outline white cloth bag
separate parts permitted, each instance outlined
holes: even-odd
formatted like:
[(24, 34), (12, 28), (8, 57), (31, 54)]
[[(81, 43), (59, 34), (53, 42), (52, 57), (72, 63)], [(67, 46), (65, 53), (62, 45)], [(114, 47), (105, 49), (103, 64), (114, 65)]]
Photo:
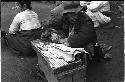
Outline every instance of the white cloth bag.
[(110, 22), (111, 20), (111, 18), (104, 15), (100, 12), (99, 11), (95, 12), (90, 12), (92, 11), (87, 10), (86, 14), (93, 20), (91, 21), (100, 21), (98, 22), (102, 24)]
[[(110, 5), (108, 1), (92, 1), (91, 0), (90, 5), (86, 5), (87, 6), (87, 10), (86, 14), (93, 20), (91, 21), (97, 21), (102, 24), (107, 23), (111, 21), (111, 18), (106, 16), (101, 13), (101, 12), (110, 11)], [(85, 1), (81, 1), (80, 4), (81, 6), (85, 5), (86, 1), (85, 3)]]

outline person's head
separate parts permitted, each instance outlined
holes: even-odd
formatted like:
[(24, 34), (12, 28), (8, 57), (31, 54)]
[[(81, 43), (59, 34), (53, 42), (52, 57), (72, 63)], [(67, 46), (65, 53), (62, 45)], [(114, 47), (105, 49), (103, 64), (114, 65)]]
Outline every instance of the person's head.
[(62, 13), (62, 14), (66, 20), (73, 24), (75, 23), (78, 16), (77, 17), (78, 12), (80, 12), (81, 11), (83, 7), (79, 5), (77, 5), (71, 6), (73, 5), (65, 7), (64, 8), (64, 9)]
[(19, 1), (18, 3), (17, 1), (17, 5), (21, 8), (21, 11), (23, 11), (27, 9), (31, 10), (32, 9), (31, 5), (31, 1)]

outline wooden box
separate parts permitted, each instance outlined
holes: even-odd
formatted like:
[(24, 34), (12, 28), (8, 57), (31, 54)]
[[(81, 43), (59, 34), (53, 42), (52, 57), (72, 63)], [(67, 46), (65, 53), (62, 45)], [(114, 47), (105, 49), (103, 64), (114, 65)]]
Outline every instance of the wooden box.
[[(38, 62), (40, 69), (44, 72), (46, 77), (48, 81), (49, 82), (86, 82), (86, 64), (87, 64), (86, 60), (86, 56), (84, 53), (84, 61), (82, 61), (80, 60), (68, 63), (66, 63), (66, 64), (55, 68), (51, 66), (50, 67), (50, 62), (41, 52), (35, 45), (38, 43), (34, 42), (31, 42), (34, 49), (37, 53), (38, 58)], [(59, 61), (55, 60), (54, 60), (55, 62), (60, 63), (60, 59)]]

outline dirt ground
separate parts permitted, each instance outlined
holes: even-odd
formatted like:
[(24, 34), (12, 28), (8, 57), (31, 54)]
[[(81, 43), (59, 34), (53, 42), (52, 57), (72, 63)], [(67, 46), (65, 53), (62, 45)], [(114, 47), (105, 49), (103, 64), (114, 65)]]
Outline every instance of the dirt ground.
[[(111, 61), (104, 63), (93, 63), (89, 65), (88, 64), (87, 75), (87, 82), (123, 82), (124, 78), (124, 19), (123, 14), (118, 7), (119, 6), (124, 7), (124, 5), (121, 5), (125, 2), (121, 1), (111, 1), (111, 9), (112, 13), (111, 16), (112, 22), (116, 25), (120, 27), (121, 28), (110, 28), (106, 27), (102, 28), (96, 28), (97, 34), (98, 34), (98, 38), (101, 43), (105, 43), (113, 46), (113, 48), (111, 52), (113, 58)], [(32, 70), (35, 70), (35, 66), (37, 63), (37, 56), (32, 56), (28, 57), (18, 56), (18, 54), (16, 53), (12, 53), (11, 50), (4, 46), (4, 42), (2, 40), (1, 45), (1, 66), (2, 64), (1, 71), (1, 81), (4, 82), (44, 82), (34, 77), (34, 74), (32, 74)], [(8, 32), (9, 25), (10, 25), (14, 17), (17, 13), (19, 11), (12, 10), (12, 8), (14, 5), (14, 3), (12, 2), (5, 3), (5, 2), (1, 4), (1, 30), (3, 30)], [(47, 18), (49, 15), (50, 10), (54, 8), (54, 5), (38, 3), (37, 2), (33, 2), (32, 7), (33, 5), (33, 9), (39, 16), (39, 18), (41, 21)]]

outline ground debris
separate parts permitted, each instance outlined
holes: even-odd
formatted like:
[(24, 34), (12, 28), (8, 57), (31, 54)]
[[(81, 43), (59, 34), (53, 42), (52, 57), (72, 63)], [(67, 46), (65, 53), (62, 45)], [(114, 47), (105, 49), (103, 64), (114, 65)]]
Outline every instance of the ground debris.
[(47, 79), (45, 77), (44, 72), (41, 71), (38, 64), (34, 64), (34, 68), (31, 70), (30, 75), (35, 79), (43, 82), (47, 82)]
[(118, 6), (118, 11), (119, 9), (120, 13), (124, 13), (124, 9), (120, 6)]

